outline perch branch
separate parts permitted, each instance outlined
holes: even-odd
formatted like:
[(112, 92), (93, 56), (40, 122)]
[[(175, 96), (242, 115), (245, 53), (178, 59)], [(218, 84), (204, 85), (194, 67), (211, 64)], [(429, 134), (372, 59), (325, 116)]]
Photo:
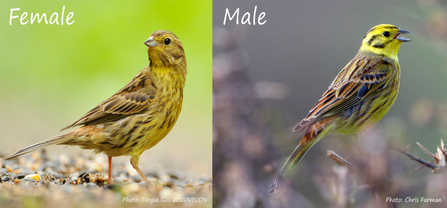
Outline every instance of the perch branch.
[(398, 151), (406, 155), (411, 159), (420, 163), (427, 167), (432, 169), (436, 171), (438, 170), (438, 166), (429, 162), (430, 161), (427, 161), (419, 157), (413, 155), (401, 149), (397, 148), (394, 148)]
[(355, 166), (342, 157), (337, 154), (333, 151), (331, 150), (327, 150), (327, 156), (329, 157), (337, 163), (342, 166), (346, 167), (350, 169), (355, 169)]

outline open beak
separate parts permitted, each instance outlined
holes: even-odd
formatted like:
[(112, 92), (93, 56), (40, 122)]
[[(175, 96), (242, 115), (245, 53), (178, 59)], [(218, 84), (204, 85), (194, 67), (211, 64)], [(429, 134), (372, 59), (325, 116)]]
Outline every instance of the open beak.
[(149, 47), (153, 47), (158, 45), (158, 43), (154, 40), (154, 36), (150, 36), (149, 39), (144, 42), (144, 44), (148, 46)]
[(403, 36), (399, 36), (402, 34), (408, 34), (411, 32), (404, 30), (400, 29), (399, 31), (394, 38), (395, 39), (396, 39), (403, 42), (407, 42), (411, 41), (411, 40)]

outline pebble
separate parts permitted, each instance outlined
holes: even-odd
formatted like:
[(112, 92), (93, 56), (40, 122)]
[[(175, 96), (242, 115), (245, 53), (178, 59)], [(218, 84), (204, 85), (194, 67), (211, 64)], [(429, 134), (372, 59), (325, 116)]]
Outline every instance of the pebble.
[(164, 187), (160, 190), (159, 195), (160, 198), (167, 197), (171, 197), (171, 195), (174, 191), (170, 188), (166, 187)]
[(123, 182), (124, 181), (120, 178), (113, 178), (113, 182), (111, 183), (122, 184)]
[(165, 174), (162, 176), (161, 175), (160, 181), (161, 183), (166, 182), (164, 183), (171, 182), (171, 177), (169, 175)]
[(88, 188), (98, 188), (99, 186), (97, 184), (93, 183), (87, 183), (85, 186)]
[(36, 181), (37, 182), (41, 180), (41, 179), (40, 175), (36, 174), (28, 174), (30, 175), (26, 175), (25, 178), (25, 179), (30, 178)]
[(2, 183), (3, 182), (11, 180), (10, 176), (3, 176), (1, 179)]
[[(16, 169), (15, 168), (13, 172), (16, 174), (25, 172), (24, 171), (24, 170), (20, 168)], [(26, 174), (25, 173), (25, 175), (26, 175)]]
[(185, 197), (185, 193), (181, 191), (178, 190), (173, 192), (172, 191), (171, 196), (173, 198), (184, 198)]
[[(42, 157), (41, 153), (38, 154), (34, 153), (32, 157), (24, 155), (22, 161), (16, 160), (3, 161), (3, 166), (0, 166), (0, 207), (12, 207), (7, 205), (11, 205), (16, 202), (24, 201), (24, 197), (35, 196), (44, 203), (51, 202), (56, 199), (78, 203), (82, 203), (92, 200), (99, 200), (101, 204), (107, 202), (122, 202), (123, 197), (135, 198), (148, 197), (154, 198), (161, 197), (172, 197), (181, 198), (186, 196), (191, 197), (195, 196), (212, 198), (212, 182), (210, 178), (192, 178), (180, 173), (162, 170), (158, 168), (149, 168), (151, 171), (144, 171), (150, 182), (150, 184), (145, 183), (140, 176), (131, 166), (128, 161), (121, 163), (118, 162), (114, 164), (113, 174), (113, 184), (109, 186), (106, 182), (108, 177), (107, 157), (96, 156), (92, 158), (79, 156), (71, 157), (64, 154), (57, 157)], [(210, 207), (210, 204), (206, 206), (197, 206), (200, 207)]]
[(17, 179), (21, 179), (25, 178), (26, 174), (22, 173), (18, 173), (16, 177)]
[(23, 172), (21, 172), (27, 175), (34, 174), (35, 172), (27, 168), (23, 169)]
[[(18, 164), (14, 163), (11, 168), (12, 168), (12, 170), (19, 169), (21, 166)], [(13, 171), (9, 171), (11, 172)]]
[(32, 178), (24, 178), (23, 181), (25, 182), (29, 182), (36, 183), (37, 181)]
[(194, 183), (196, 184), (194, 185), (201, 185), (205, 184), (205, 181), (201, 179), (200, 179)]
[(33, 160), (37, 160), (41, 158), (40, 155), (40, 153), (36, 151), (37, 152), (33, 152), (31, 153), (31, 157)]
[(172, 179), (176, 179), (176, 180), (180, 179), (179, 174), (177, 173), (175, 174), (170, 174), (170, 176)]
[(63, 174), (52, 172), (54, 173), (49, 173), (52, 175), (56, 178), (62, 178), (63, 176)]
[(0, 168), (0, 175), (1, 175), (8, 172), (9, 171), (5, 168)]
[[(35, 184), (35, 181), (31, 179), (27, 179), (29, 180), (21, 180), (21, 182), (15, 182), (18, 183), (19, 186), (28, 188), (32, 187), (30, 186)], [(30, 181), (31, 180), (33, 181)]]
[(122, 189), (123, 195), (128, 195), (132, 193), (134, 193), (140, 190), (141, 188), (141, 186), (135, 183), (130, 183), (125, 185), (124, 185)]
[(61, 154), (59, 157), (59, 161), (61, 164), (68, 165), (70, 162), (70, 158), (65, 154)]
[(185, 187), (186, 185), (186, 183), (180, 180), (174, 180), (172, 181), (176, 186)]
[(140, 175), (134, 175), (130, 177), (132, 178), (132, 180), (136, 182), (138, 182), (143, 181), (144, 182), (142, 179)]
[(55, 161), (45, 161), (47, 162), (43, 163), (42, 168), (42, 170), (47, 171), (54, 170), (58, 165), (59, 167), (59, 163)]
[(15, 183), (11, 181), (9, 181), (4, 184), (13, 185), (15, 184)]

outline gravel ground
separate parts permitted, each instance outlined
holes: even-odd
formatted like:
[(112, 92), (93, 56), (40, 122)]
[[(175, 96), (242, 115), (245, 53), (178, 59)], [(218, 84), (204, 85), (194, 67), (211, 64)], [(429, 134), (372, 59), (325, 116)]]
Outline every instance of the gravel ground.
[(19, 157), (16, 159), (5, 161), (0, 160), (0, 207), (97, 207), (101, 206), (114, 207), (198, 207), (212, 207), (212, 178), (196, 177), (188, 177), (181, 173), (165, 173), (158, 171), (144, 172), (152, 184), (145, 184), (139, 175), (127, 164), (113, 162), (113, 185), (107, 185), (107, 162), (96, 158), (87, 158), (80, 156), (72, 158), (64, 154), (51, 159), (42, 151)]

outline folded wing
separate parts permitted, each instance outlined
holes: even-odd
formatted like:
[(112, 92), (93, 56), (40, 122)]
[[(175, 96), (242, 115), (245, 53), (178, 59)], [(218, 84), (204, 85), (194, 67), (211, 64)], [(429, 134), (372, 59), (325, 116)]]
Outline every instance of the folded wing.
[(303, 132), (307, 129), (307, 126), (321, 119), (344, 112), (356, 106), (363, 100), (372, 94), (384, 88), (389, 77), (390, 71), (392, 67), (389, 62), (376, 60), (358, 59), (354, 58), (338, 75), (328, 89), (319, 100), (304, 119), (294, 127), (293, 131), (300, 130)]
[[(132, 81), (111, 97), (98, 105), (87, 113), (77, 121), (61, 130), (63, 130), (80, 125), (88, 125), (104, 123), (118, 120), (128, 116), (144, 112), (153, 102), (155, 97), (155, 86), (151, 82), (149, 78), (145, 75), (144, 70), (136, 75)], [(147, 85), (151, 85), (147, 91), (147, 88), (142, 88)]]

